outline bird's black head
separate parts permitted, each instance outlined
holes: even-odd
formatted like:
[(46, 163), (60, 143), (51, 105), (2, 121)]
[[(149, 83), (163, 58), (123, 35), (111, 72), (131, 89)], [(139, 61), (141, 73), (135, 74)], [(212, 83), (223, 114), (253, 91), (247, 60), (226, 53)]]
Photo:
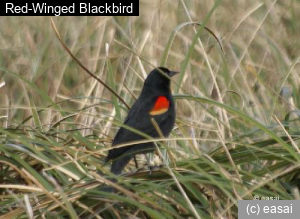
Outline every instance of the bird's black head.
[(179, 73), (180, 72), (170, 71), (169, 69), (162, 67), (158, 67), (150, 72), (150, 73), (146, 79), (144, 85), (144, 87), (160, 88), (164, 88), (169, 89), (170, 87), (170, 78), (175, 75)]

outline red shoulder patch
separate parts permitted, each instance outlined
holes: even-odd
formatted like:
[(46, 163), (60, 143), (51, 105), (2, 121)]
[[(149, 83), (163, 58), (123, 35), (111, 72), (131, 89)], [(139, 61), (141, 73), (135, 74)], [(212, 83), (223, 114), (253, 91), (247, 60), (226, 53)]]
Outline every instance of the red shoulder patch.
[(159, 115), (164, 113), (168, 111), (169, 107), (169, 100), (164, 96), (159, 96), (156, 101), (154, 106), (150, 112), (150, 115)]

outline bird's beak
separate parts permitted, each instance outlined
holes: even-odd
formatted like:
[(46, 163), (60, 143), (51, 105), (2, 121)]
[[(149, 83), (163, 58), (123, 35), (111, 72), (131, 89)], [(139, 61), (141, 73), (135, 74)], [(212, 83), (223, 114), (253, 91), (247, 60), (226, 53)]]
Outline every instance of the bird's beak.
[(174, 77), (173, 76), (178, 74), (179, 73), (181, 72), (174, 71), (170, 71), (169, 74), (170, 77)]

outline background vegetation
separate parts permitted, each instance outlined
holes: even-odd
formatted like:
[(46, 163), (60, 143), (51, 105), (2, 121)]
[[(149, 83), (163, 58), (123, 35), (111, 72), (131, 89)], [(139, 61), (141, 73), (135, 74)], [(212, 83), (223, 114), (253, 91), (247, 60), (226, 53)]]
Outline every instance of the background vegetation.
[[(118, 177), (119, 183), (114, 184), (107, 180), (114, 177), (108, 171), (109, 165), (102, 166), (113, 137), (128, 111), (126, 105), (86, 72), (67, 52), (56, 36), (49, 17), (0, 17), (0, 218), (237, 218), (237, 201), (243, 199), (261, 199), (273, 197), (288, 200), (299, 199), (300, 175), (299, 133), (300, 79), (299, 75), (300, 35), (300, 0), (268, 1), (226, 0), (221, 1), (185, 0), (140, 0), (140, 17), (58, 17), (53, 19), (62, 39), (82, 64), (115, 91), (130, 106), (138, 95), (148, 72), (157, 66), (163, 65), (171, 69), (182, 71), (172, 84), (177, 107), (176, 127), (167, 141), (160, 142), (162, 148), (168, 148), (169, 165), (149, 173), (148, 168), (136, 173), (133, 162), (128, 167), (125, 176)], [(224, 48), (224, 53), (215, 38), (201, 26), (194, 25), (190, 22), (201, 22), (218, 37)], [(117, 189), (118, 193), (108, 193), (104, 191), (105, 183)], [(152, 164), (162, 164), (160, 156), (153, 155)], [(139, 156), (139, 164), (145, 163), (144, 156)]]

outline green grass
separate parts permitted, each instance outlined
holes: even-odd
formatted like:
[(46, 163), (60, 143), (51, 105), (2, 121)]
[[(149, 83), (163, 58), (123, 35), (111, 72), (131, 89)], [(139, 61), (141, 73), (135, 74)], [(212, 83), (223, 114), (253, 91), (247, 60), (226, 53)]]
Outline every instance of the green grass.
[[(140, 17), (58, 17), (53, 20), (62, 41), (56, 36), (49, 17), (1, 17), (0, 22), (0, 213), (0, 218), (203, 218), (237, 218), (237, 201), (243, 199), (278, 197), (283, 200), (300, 199), (299, 109), (300, 103), (299, 73), (300, 39), (300, 2), (292, 0), (286, 1), (166, 1), (140, 1)], [(161, 64), (173, 70), (181, 70), (181, 75), (175, 78), (172, 84), (177, 110), (176, 125), (169, 138), (159, 141), (150, 138), (144, 141), (154, 141), (168, 152), (168, 166), (154, 171), (150, 175), (147, 169), (136, 173), (134, 163), (130, 163), (126, 169), (126, 175), (117, 177), (119, 183), (113, 183), (108, 180), (116, 177), (109, 172), (109, 165), (103, 165), (113, 137), (120, 126), (134, 100), (138, 96), (148, 72)], [(116, 188), (118, 193), (108, 193), (103, 190), (106, 184)], [(164, 162), (155, 154), (151, 162), (158, 164)], [(138, 160), (141, 166), (146, 162), (141, 155)], [(62, 44), (68, 47), (70, 54)]]

